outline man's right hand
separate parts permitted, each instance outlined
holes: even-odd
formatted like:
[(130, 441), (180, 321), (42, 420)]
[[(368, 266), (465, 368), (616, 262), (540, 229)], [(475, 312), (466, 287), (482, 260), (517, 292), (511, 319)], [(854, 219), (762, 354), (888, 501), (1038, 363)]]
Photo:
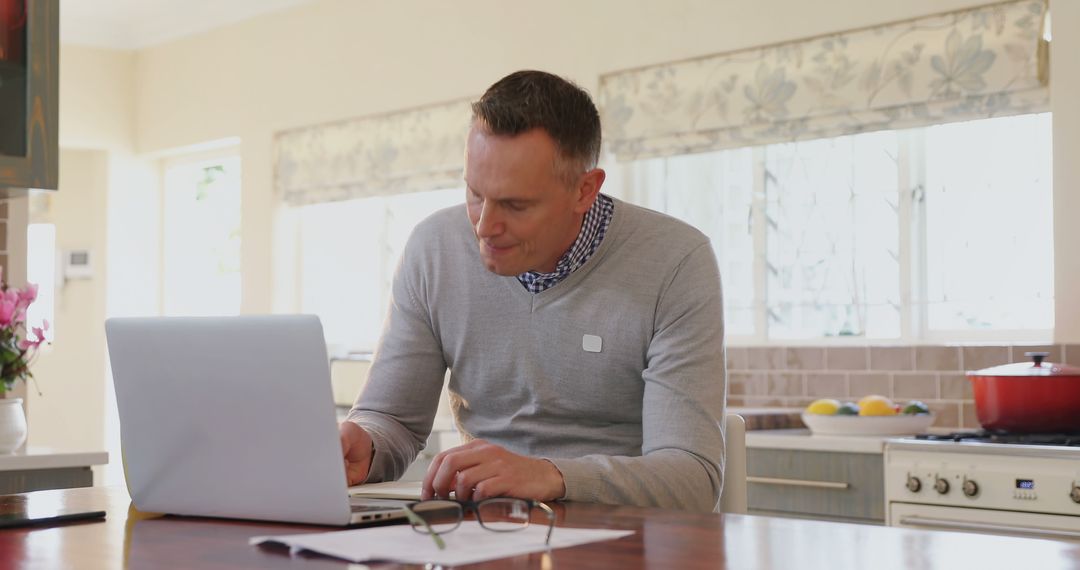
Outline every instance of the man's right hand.
[(351, 421), (343, 421), (339, 427), (340, 437), (348, 486), (362, 484), (367, 478), (373, 457), (374, 451), (372, 439), (366, 431)]

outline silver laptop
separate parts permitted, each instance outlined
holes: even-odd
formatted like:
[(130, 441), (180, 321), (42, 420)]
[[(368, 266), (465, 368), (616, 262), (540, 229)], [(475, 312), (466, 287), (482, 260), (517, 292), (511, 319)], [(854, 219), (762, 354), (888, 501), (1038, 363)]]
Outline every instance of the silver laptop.
[(349, 498), (331, 386), (327, 351), (319, 318), (308, 315), (275, 316), (112, 318), (105, 323), (121, 429), (122, 454), (129, 492), (136, 508), (149, 512), (335, 525), (350, 525), (405, 517), (400, 507), (407, 501)]

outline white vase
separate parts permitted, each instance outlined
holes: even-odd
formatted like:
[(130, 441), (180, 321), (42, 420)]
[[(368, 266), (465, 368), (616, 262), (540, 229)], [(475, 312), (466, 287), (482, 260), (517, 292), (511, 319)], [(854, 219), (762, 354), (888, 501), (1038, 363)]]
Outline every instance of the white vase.
[(21, 398), (2, 398), (0, 402), (0, 453), (11, 453), (18, 449), (25, 441), (27, 436), (27, 426)]

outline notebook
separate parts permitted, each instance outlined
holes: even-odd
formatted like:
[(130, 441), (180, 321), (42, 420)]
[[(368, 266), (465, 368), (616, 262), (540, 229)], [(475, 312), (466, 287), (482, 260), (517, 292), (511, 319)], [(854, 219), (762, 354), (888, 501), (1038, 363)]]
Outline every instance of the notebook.
[[(325, 342), (319, 318), (309, 315), (266, 315), (262, 316), (111, 318), (105, 324), (119, 416), (123, 459), (129, 493), (138, 510), (171, 514), (336, 525), (347, 525), (404, 518), (401, 506), (408, 501), (350, 496), (345, 476)], [(419, 498), (419, 483), (414, 483), (408, 498)]]

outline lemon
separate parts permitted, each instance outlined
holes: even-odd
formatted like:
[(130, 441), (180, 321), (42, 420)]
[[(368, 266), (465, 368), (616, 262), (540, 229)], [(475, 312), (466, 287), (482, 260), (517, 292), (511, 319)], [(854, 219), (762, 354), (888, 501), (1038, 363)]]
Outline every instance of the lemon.
[(894, 404), (889, 398), (878, 395), (871, 395), (863, 398), (858, 403), (860, 416), (881, 416), (896, 415), (897, 412)]
[(810, 414), (821, 415), (835, 415), (841, 403), (834, 399), (818, 399), (808, 405), (805, 411)]

